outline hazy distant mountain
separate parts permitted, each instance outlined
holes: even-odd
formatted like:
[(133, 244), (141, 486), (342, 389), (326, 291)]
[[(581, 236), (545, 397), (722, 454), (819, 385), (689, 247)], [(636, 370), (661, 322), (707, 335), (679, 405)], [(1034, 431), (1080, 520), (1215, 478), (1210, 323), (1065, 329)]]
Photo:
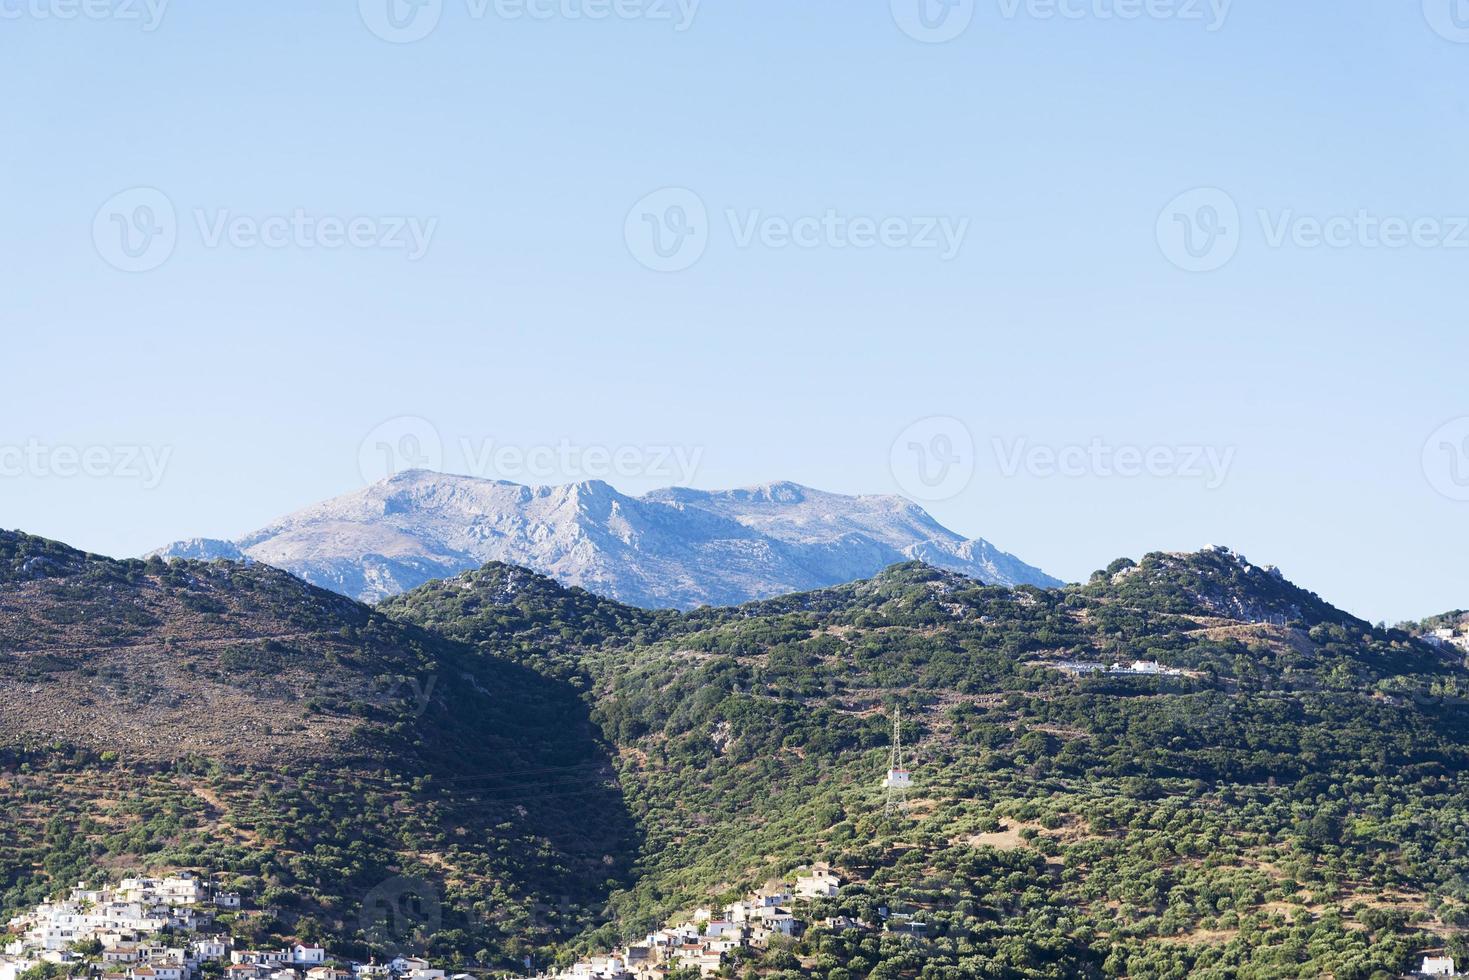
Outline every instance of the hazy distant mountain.
[(166, 549), (166, 556), (172, 558), (209, 561), (218, 560), (249, 561), (248, 556), (243, 553), (239, 547), (232, 542), (205, 538), (194, 538), (176, 542)]
[(252, 559), (285, 569), (314, 584), (370, 602), (494, 561), (521, 565), (620, 601), (651, 608), (733, 604), (865, 578), (892, 564), (916, 559), (994, 584), (1055, 586), (1060, 581), (981, 540), (969, 540), (944, 528), (918, 506), (898, 496), (842, 496), (785, 483), (717, 493), (671, 488), (632, 498), (599, 481), (550, 488), (412, 470), (366, 488), (305, 508), (235, 542), (196, 539), (178, 542), (155, 553), (164, 557)]

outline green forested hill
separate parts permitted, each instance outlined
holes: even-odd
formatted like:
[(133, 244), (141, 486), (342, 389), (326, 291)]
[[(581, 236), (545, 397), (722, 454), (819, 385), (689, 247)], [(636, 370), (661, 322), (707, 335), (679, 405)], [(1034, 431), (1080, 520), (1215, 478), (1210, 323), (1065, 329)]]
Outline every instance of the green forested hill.
[[(918, 565), (897, 567), (873, 581), (731, 609), (638, 619), (633, 633), (619, 636), (605, 625), (629, 614), (599, 606), (592, 632), (558, 621), (566, 602), (520, 602), (508, 591), (467, 600), (474, 614), (455, 620), (444, 596), (474, 594), (473, 584), (448, 582), (385, 603), (391, 615), (432, 624), (493, 656), (530, 657), (543, 671), (581, 684), (596, 724), (616, 749), (625, 798), (644, 835), (635, 887), (613, 896), (614, 923), (591, 941), (637, 931), (673, 911), (724, 896), (809, 860), (828, 860), (866, 883), (837, 904), (856, 914), (882, 905), (914, 911), (930, 924), (928, 939), (814, 935), (801, 950), (808, 973), (836, 977), (924, 975), (1015, 976), (1388, 976), (1403, 970), (1416, 950), (1445, 944), (1462, 953), (1461, 927), (1469, 922), (1469, 723), (1461, 699), (1465, 669), (1403, 633), (1378, 630), (1232, 554), (1220, 551), (1119, 562), (1084, 586), (1058, 591), (990, 588)], [(879, 782), (886, 765), (889, 709), (902, 706), (918, 786), (903, 818), (885, 819)], [(1050, 666), (1063, 661), (1126, 662), (1153, 659), (1185, 675), (1071, 677)]]
[[(1469, 913), (1469, 674), (1455, 653), (1361, 621), (1225, 550), (1120, 561), (1068, 590), (999, 589), (913, 563), (851, 585), (739, 607), (680, 614), (635, 610), (509, 566), (492, 565), (367, 608), (258, 565), (108, 561), (20, 534), (0, 536), (0, 891), (9, 910), (97, 869), (193, 867), (238, 877), (276, 916), (235, 924), (243, 932), (329, 936), (344, 951), (419, 947), (456, 965), (508, 968), (518, 956), (599, 947), (813, 861), (828, 860), (854, 884), (822, 911), (877, 921), (883, 908), (923, 922), (922, 935), (814, 931), (799, 945), (735, 967), (739, 974), (822, 977), (1388, 977), (1430, 947), (1464, 955)], [(902, 814), (883, 814), (891, 712), (901, 707), (916, 786)], [(1173, 674), (1065, 673), (1062, 664), (1157, 661)], [(427, 891), (416, 918), (373, 923), (380, 901)]]

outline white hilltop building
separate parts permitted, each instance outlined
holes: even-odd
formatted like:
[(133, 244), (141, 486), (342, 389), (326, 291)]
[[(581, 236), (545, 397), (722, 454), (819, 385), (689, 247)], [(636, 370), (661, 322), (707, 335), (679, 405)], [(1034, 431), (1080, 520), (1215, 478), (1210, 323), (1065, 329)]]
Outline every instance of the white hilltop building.
[(1454, 648), (1462, 652), (1469, 653), (1469, 632), (1460, 632), (1469, 628), (1462, 624), (1457, 627), (1437, 628), (1421, 636), (1423, 640), (1440, 649)]

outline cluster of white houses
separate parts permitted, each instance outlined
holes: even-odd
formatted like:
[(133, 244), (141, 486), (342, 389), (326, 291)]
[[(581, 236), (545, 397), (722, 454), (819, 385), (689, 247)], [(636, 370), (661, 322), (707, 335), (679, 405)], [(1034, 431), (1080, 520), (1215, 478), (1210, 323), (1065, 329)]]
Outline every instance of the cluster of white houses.
[[(720, 910), (697, 909), (691, 920), (655, 931), (642, 940), (611, 952), (583, 959), (555, 976), (558, 980), (661, 980), (674, 972), (696, 968), (704, 977), (717, 973), (735, 950), (745, 947), (766, 949), (774, 937), (797, 937), (808, 925), (797, 913), (802, 902), (837, 896), (842, 883), (827, 867), (819, 866), (790, 883), (771, 884)], [(823, 924), (840, 927), (857, 926), (856, 922), (829, 920)]]
[[(92, 976), (100, 968), (100, 980), (192, 980), (206, 962), (217, 962), (227, 980), (353, 980), (355, 974), (329, 965), (325, 948), (301, 944), (278, 950), (239, 950), (230, 936), (211, 932), (216, 911), (241, 909), (240, 895), (218, 889), (205, 880), (186, 872), (162, 878), (125, 878), (116, 886), (90, 888), (83, 882), (63, 900), (42, 903), (29, 913), (10, 920), (0, 966), (0, 980), (12, 980), (41, 963), (59, 964), (71, 974)], [(420, 960), (404, 960), (384, 967), (360, 967), (363, 973), (423, 980), (443, 980), (444, 974)], [(95, 943), (90, 957), (77, 949)]]
[[(29, 913), (10, 920), (0, 961), (0, 980), (12, 980), (44, 962), (60, 965), (68, 976), (90, 980), (198, 980), (206, 963), (217, 964), (206, 972), (230, 980), (473, 980), (462, 974), (450, 977), (423, 959), (402, 956), (385, 964), (348, 963), (346, 970), (323, 947), (301, 944), (269, 950), (237, 949), (231, 936), (213, 931), (215, 912), (241, 908), (240, 895), (215, 889), (208, 882), (187, 872), (165, 878), (126, 878), (118, 886), (94, 888), (81, 884), (64, 899), (43, 903)], [(812, 900), (837, 897), (843, 882), (822, 864), (787, 882), (773, 883), (719, 910), (698, 909), (690, 920), (664, 928), (605, 955), (592, 956), (555, 975), (562, 980), (666, 980), (669, 974), (691, 968), (706, 976), (717, 973), (740, 948), (766, 949), (776, 937), (797, 937), (808, 927), (806, 913)], [(866, 926), (844, 918), (822, 920), (834, 929)]]
[[(43, 903), (27, 914), (9, 920), (0, 968), (0, 980), (10, 980), (45, 961), (65, 966), (84, 959), (76, 950), (77, 945), (95, 942), (101, 949), (102, 963), (111, 976), (141, 980), (186, 980), (203, 959), (222, 958), (228, 949), (227, 938), (200, 935), (212, 925), (215, 910), (240, 908), (240, 895), (217, 889), (197, 876), (185, 873), (164, 878), (128, 877), (115, 886), (91, 888), (84, 883), (71, 890), (65, 899)], [(188, 941), (149, 942), (149, 938), (165, 932), (175, 936), (188, 935)]]

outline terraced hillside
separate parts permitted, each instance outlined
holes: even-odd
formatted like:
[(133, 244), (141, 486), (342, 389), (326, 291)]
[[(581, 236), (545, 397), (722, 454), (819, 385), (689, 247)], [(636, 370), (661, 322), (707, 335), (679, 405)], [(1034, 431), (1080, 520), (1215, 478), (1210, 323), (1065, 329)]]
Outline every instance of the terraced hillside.
[[(244, 937), (322, 936), (346, 954), (421, 949), (459, 968), (514, 970), (635, 935), (676, 912), (728, 898), (798, 865), (827, 860), (854, 885), (812, 910), (890, 926), (878, 931), (816, 929), (798, 942), (730, 965), (738, 975), (793, 977), (1373, 977), (1397, 975), (1426, 949), (1469, 953), (1469, 732), (1463, 651), (1372, 627), (1227, 550), (1119, 561), (1072, 589), (1000, 588), (911, 563), (869, 581), (728, 609), (649, 613), (498, 564), (427, 586), (370, 609), (259, 565), (111, 561), (12, 532), (0, 538), (0, 893), (7, 911), (95, 872), (193, 867), (237, 880), (271, 912), (231, 923)], [(901, 707), (916, 785), (901, 814), (883, 813), (891, 712)]]
[[(794, 952), (752, 968), (830, 977), (957, 976), (1389, 976), (1405, 969), (1415, 951), (1444, 946), (1462, 955), (1469, 916), (1469, 727), (1462, 697), (1469, 679), (1462, 662), (1400, 633), (1378, 630), (1228, 551), (1118, 561), (1084, 586), (1063, 590), (994, 588), (918, 565), (900, 566), (871, 581), (732, 609), (652, 617), (498, 566), (389, 600), (383, 610), (466, 641), (490, 656), (512, 656), (581, 689), (605, 738), (616, 746), (624, 794), (645, 838), (636, 885), (613, 896), (614, 925), (589, 940), (603, 943), (811, 860), (828, 860), (860, 882), (829, 909), (876, 920), (878, 907), (909, 910), (927, 924), (924, 936), (814, 932)], [(902, 706), (917, 788), (901, 819), (885, 818), (879, 782), (887, 763), (889, 710)], [(1059, 664), (1155, 661), (1177, 674), (1062, 673)]]

